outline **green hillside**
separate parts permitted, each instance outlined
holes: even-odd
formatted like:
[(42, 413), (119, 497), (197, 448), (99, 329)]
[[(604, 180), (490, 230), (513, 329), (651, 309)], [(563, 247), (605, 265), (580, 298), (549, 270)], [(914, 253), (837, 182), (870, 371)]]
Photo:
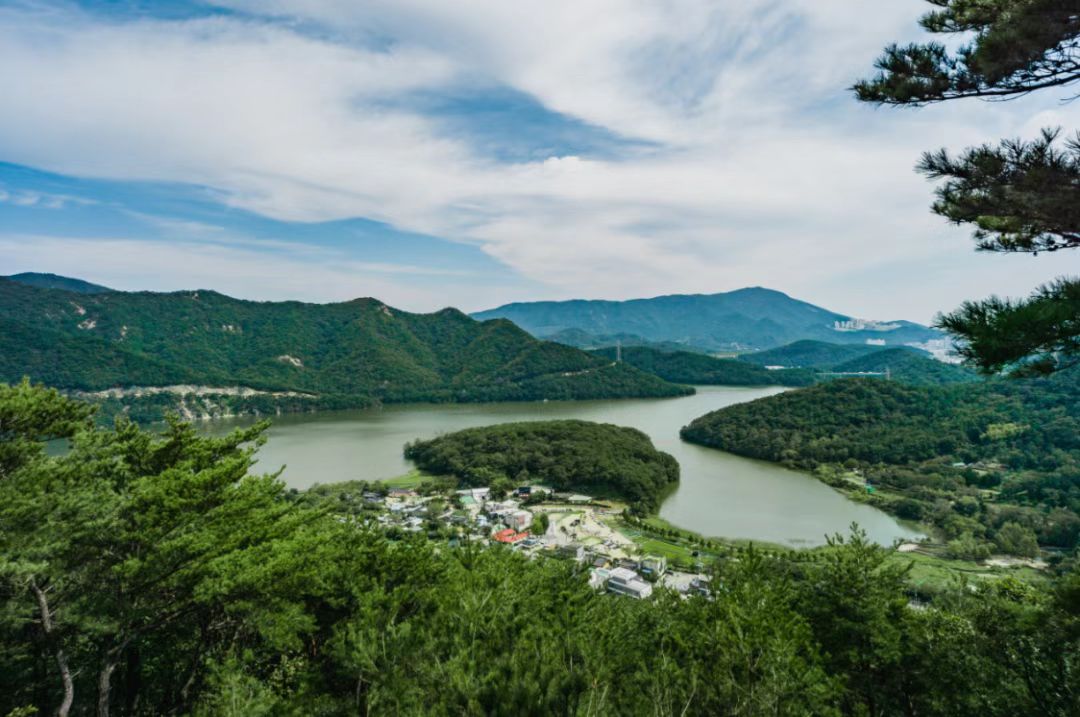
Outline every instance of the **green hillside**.
[[(807, 386), (818, 380), (815, 371), (803, 369), (773, 370), (732, 359), (721, 359), (701, 354), (686, 352), (667, 352), (645, 347), (622, 347), (621, 354), (623, 362), (664, 379), (675, 383), (710, 385), (756, 386), (780, 385), (787, 386)], [(614, 360), (618, 349), (611, 347), (592, 351), (595, 355)]]
[(319, 395), (320, 399), (351, 397), (357, 406), (376, 401), (470, 401), (682, 395), (690, 391), (625, 365), (618, 365), (568, 346), (536, 340), (506, 320), (479, 322), (452, 308), (431, 314), (409, 314), (369, 298), (334, 304), (242, 301), (209, 291), (82, 294), (35, 287), (0, 278), (0, 321), (6, 329), (0, 337), (0, 381), (14, 381), (25, 375), (62, 388), (90, 391), (123, 386), (161, 386), (179, 383), (225, 386), (240, 385), (264, 391), (295, 391)]
[(640, 336), (626, 333), (594, 335), (580, 329), (569, 328), (561, 330), (551, 334), (537, 336), (540, 338), (588, 350), (612, 347), (619, 345), (626, 347), (631, 346), (641, 346), (668, 352), (682, 351), (694, 353), (709, 354), (708, 350), (688, 343), (671, 341), (651, 341)]
[(940, 385), (981, 380), (980, 376), (974, 371), (963, 366), (941, 362), (928, 357), (908, 348), (896, 348), (879, 350), (833, 366), (831, 370), (837, 373), (876, 373), (887, 372), (891, 379), (914, 385)]
[(814, 340), (801, 340), (786, 345), (766, 350), (739, 355), (739, 360), (762, 366), (776, 366), (812, 368), (830, 368), (838, 364), (879, 351), (883, 347), (863, 344), (840, 344)]
[[(683, 439), (749, 457), (779, 462), (798, 468), (811, 469), (837, 487), (855, 492), (901, 517), (930, 522), (940, 527), (951, 540), (969, 536), (977, 542), (993, 539), (1008, 522), (1034, 532), (1043, 544), (1071, 548), (1080, 541), (1080, 439), (1080, 371), (1072, 370), (1048, 379), (986, 381), (938, 386), (910, 386), (894, 381), (843, 379), (726, 408), (701, 416), (682, 430)], [(864, 485), (874, 486), (876, 492), (867, 496)]]
[(710, 351), (765, 349), (807, 339), (845, 343), (864, 344), (869, 338), (895, 345), (941, 338), (940, 332), (911, 322), (895, 321), (873, 329), (841, 330), (835, 324), (852, 318), (793, 298), (779, 291), (757, 287), (716, 294), (674, 295), (624, 301), (579, 300), (514, 303), (474, 314), (478, 319), (507, 318), (536, 336), (547, 337), (567, 329), (577, 329), (592, 335), (632, 334), (652, 342), (671, 342), (697, 346)]

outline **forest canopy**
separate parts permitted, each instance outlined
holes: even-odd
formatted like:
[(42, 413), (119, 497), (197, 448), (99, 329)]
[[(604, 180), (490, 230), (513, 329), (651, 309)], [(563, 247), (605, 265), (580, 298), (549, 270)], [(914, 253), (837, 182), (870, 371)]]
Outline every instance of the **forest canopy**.
[(624, 499), (644, 512), (656, 512), (664, 494), (679, 481), (679, 465), (671, 455), (656, 450), (648, 436), (636, 429), (577, 420), (510, 423), (463, 430), (426, 441), (417, 441), (406, 446), (405, 455), (423, 470), (434, 474), (455, 476), (468, 485), (486, 485), (498, 476), (522, 482), (530, 480), (538, 481), (559, 490), (592, 491)]
[(895, 501), (877, 495), (878, 505), (905, 518), (928, 521), (944, 529), (951, 539), (970, 533), (977, 538), (993, 538), (1007, 522), (1019, 522), (1047, 545), (1071, 548), (1080, 540), (1080, 384), (1080, 372), (1074, 369), (1043, 379), (1010, 380), (923, 387), (866, 379), (845, 379), (721, 409), (698, 418), (681, 431), (686, 440), (742, 455), (815, 471), (841, 488), (852, 488), (852, 479), (892, 490)]
[[(92, 423), (89, 408), (41, 387), (0, 386), (0, 686), (0, 714), (265, 716), (302, 715), (755, 715), (1070, 715), (1080, 694), (1075, 665), (1080, 655), (1080, 576), (1067, 569), (1048, 587), (1008, 579), (958, 586), (922, 609), (910, 608), (904, 568), (857, 531), (801, 561), (751, 550), (716, 564), (708, 597), (658, 589), (650, 602), (602, 594), (588, 587), (585, 571), (572, 561), (527, 558), (501, 546), (447, 545), (418, 534), (392, 539), (375, 524), (341, 519), (288, 492), (278, 479), (250, 472), (264, 425), (221, 438), (204, 438), (181, 422), (153, 434), (123, 420), (110, 429)], [(44, 451), (44, 440), (67, 437), (72, 449), (61, 456)]]

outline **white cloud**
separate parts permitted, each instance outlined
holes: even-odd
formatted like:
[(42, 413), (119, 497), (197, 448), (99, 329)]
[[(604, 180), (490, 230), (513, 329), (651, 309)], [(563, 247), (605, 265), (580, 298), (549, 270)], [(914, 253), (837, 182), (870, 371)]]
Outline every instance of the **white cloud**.
[[(0, 66), (17, 70), (0, 74), (0, 159), (72, 174), (193, 182), (220, 189), (231, 204), (285, 220), (321, 220), (364, 216), (410, 230), (477, 244), (557, 297), (580, 295), (623, 297), (681, 291), (720, 291), (758, 283), (813, 297), (842, 298), (845, 283), (892, 265), (907, 267), (845, 307), (850, 312), (923, 319), (973, 293), (1024, 293), (1035, 272), (1051, 277), (1058, 266), (1000, 272), (973, 258), (971, 276), (919, 270), (944, 255), (956, 266), (969, 256), (964, 232), (927, 215), (931, 189), (911, 169), (921, 150), (1030, 133), (1043, 122), (1079, 126), (1080, 113), (1048, 96), (1001, 104), (960, 103), (913, 112), (868, 109), (847, 97), (846, 86), (866, 72), (882, 44), (912, 36), (922, 1), (876, 4), (872, 13), (859, 0), (771, 0), (754, 4), (732, 0), (519, 0), (373, 0), (359, 4), (342, 0), (232, 0), (257, 17), (115, 22), (71, 12), (0, 11)], [(548, 108), (622, 135), (657, 142), (657, 149), (611, 160), (561, 156), (530, 163), (502, 165), (442, 131), (436, 119), (387, 102), (408, 92), (493, 83), (528, 93)], [(477, 292), (453, 287), (449, 300), (466, 305)], [(267, 13), (301, 19), (299, 24), (257, 18)], [(295, 29), (315, 23), (330, 32), (306, 35)], [(370, 49), (371, 37), (389, 39), (385, 47)], [(444, 303), (445, 293), (434, 292), (432, 307)]]

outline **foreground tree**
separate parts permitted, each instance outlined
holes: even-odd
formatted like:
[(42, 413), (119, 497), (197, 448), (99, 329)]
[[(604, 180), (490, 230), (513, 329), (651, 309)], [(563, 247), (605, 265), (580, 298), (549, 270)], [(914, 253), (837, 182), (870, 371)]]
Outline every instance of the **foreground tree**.
[[(262, 427), (210, 439), (177, 422), (151, 433), (122, 420), (109, 429), (89, 424), (89, 409), (53, 392), (25, 384), (0, 388), (0, 453), (18, 456), (0, 477), (0, 715), (419, 715), (927, 715), (1073, 715), (1080, 691), (1080, 579), (1074, 571), (1045, 586), (1007, 579), (942, 590), (924, 610), (910, 608), (906, 569), (858, 530), (813, 553), (747, 550), (716, 564), (709, 596), (682, 596), (658, 584), (652, 600), (635, 601), (590, 589), (584, 566), (552, 557), (532, 560), (503, 546), (448, 545), (419, 534), (394, 536), (363, 515), (329, 511), (340, 503), (287, 492), (275, 477), (250, 474)], [(43, 439), (69, 436), (70, 449), (62, 455), (43, 451)], [(1012, 539), (1030, 542), (1030, 533), (1014, 527)]]
[[(858, 100), (880, 104), (912, 106), (971, 97), (1005, 99), (1048, 88), (1064, 88), (1080, 81), (1080, 0), (926, 0), (938, 8), (924, 15), (920, 24), (930, 33), (962, 36), (971, 40), (952, 52), (938, 42), (887, 47), (876, 63), (879, 74), (854, 86)], [(976, 246), (982, 251), (1040, 253), (1080, 247), (1080, 135), (1061, 142), (1060, 131), (1047, 129), (1034, 141), (1009, 140), (968, 150), (955, 158), (944, 150), (925, 154), (917, 169), (933, 180), (941, 180), (933, 210), (956, 224), (974, 224)], [(998, 298), (969, 302), (939, 320), (939, 325), (961, 340), (960, 353), (985, 372), (1047, 373), (1074, 365), (1080, 358), (1080, 279), (1062, 279), (1040, 288), (1027, 300), (1011, 301)]]

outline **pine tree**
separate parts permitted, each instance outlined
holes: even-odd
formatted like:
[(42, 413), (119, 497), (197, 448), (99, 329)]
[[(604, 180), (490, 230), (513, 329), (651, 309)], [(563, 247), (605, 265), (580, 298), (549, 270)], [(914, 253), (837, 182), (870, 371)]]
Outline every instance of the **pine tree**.
[[(888, 46), (876, 63), (878, 74), (853, 86), (860, 101), (889, 105), (914, 106), (965, 98), (1006, 99), (1045, 89), (1065, 88), (1080, 81), (1080, 0), (926, 0), (937, 8), (921, 17), (921, 27), (933, 34), (966, 36), (971, 39), (953, 52), (940, 42)], [(917, 170), (940, 183), (933, 211), (954, 223), (975, 225), (974, 238), (979, 251), (1037, 253), (1080, 248), (1080, 134), (1060, 143), (1060, 129), (1047, 129), (1032, 142), (1015, 139), (968, 149), (955, 158), (944, 150), (925, 153)], [(1080, 362), (1080, 280), (1064, 278), (1037, 289), (1029, 298), (1017, 302), (998, 298), (967, 302), (955, 311), (939, 318), (938, 325), (959, 339), (961, 355), (987, 373), (1006, 371), (1018, 375), (1053, 372)]]

